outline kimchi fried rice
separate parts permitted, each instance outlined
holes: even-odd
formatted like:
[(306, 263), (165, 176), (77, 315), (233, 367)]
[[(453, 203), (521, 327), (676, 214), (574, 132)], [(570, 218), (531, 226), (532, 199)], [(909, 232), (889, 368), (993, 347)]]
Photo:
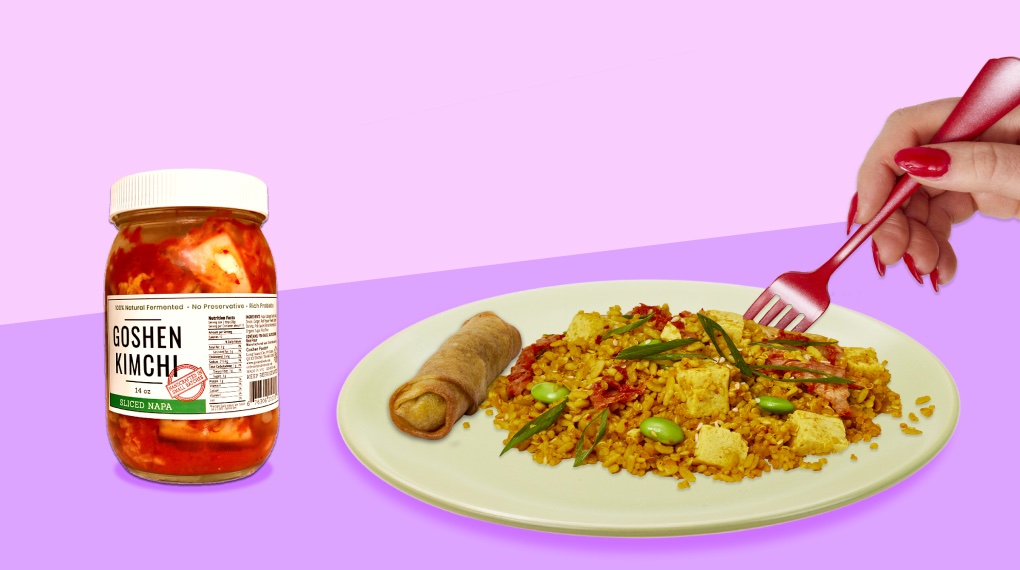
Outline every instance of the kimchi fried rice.
[[(483, 407), (495, 408), (494, 425), (509, 432), (504, 443), (512, 444), (513, 435), (526, 436), (512, 447), (531, 453), (536, 462), (554, 466), (567, 459), (578, 465), (600, 463), (613, 474), (623, 470), (639, 476), (649, 473), (678, 479), (679, 488), (689, 487), (697, 473), (727, 482), (756, 477), (773, 470), (823, 469), (826, 454), (842, 452), (851, 442), (869, 441), (882, 431), (874, 419), (879, 413), (901, 416), (901, 397), (889, 388), (890, 375), (872, 348), (842, 347), (832, 339), (809, 333), (791, 333), (760, 325), (733, 313), (711, 310), (673, 315), (667, 306), (640, 305), (624, 315), (619, 306), (611, 307), (606, 314), (578, 312), (564, 334), (546, 335), (524, 349), (509, 376), (501, 376), (493, 383)], [(682, 441), (663, 443), (641, 429), (643, 420), (660, 417), (682, 430)], [(570, 394), (545, 404), (530, 392), (539, 383), (552, 383)]]

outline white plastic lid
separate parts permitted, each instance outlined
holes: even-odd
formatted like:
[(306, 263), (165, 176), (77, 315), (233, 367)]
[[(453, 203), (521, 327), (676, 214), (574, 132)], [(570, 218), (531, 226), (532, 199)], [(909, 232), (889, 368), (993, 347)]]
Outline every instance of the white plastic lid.
[(266, 183), (251, 175), (232, 171), (209, 169), (173, 169), (144, 172), (127, 176), (115, 182), (111, 188), (111, 198), (110, 217), (125, 212), (144, 209), (172, 207), (205, 207), (238, 209), (260, 213), (268, 217), (268, 195)]

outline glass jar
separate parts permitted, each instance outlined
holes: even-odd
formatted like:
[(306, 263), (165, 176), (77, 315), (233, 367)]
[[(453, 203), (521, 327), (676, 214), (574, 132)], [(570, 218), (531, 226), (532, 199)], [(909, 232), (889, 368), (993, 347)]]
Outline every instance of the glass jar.
[(128, 471), (145, 479), (176, 483), (206, 483), (227, 481), (253, 474), (267, 459), (276, 441), (279, 425), (276, 328), (277, 290), (274, 260), (260, 227), (268, 217), (267, 187), (260, 179), (236, 172), (192, 169), (145, 172), (118, 180), (111, 189), (111, 220), (118, 229), (108, 260), (106, 275), (107, 429), (113, 452)]

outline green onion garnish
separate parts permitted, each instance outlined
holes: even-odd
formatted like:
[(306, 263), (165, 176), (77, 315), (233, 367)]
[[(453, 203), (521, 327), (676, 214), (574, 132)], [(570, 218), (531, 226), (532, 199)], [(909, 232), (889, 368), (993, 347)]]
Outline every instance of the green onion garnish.
[(800, 346), (819, 346), (832, 345), (837, 343), (837, 341), (829, 340), (831, 341), (815, 341), (791, 339), (772, 339), (772, 340), (750, 343), (753, 345), (777, 345)]
[(682, 352), (678, 353), (658, 354), (643, 358), (646, 360), (650, 360), (654, 361), (665, 360), (676, 361), (685, 358), (697, 358), (710, 360), (714, 360), (714, 358), (698, 353), (693, 353)]
[(738, 369), (742, 373), (750, 378), (756, 378), (758, 375), (751, 367), (747, 365), (734, 342), (722, 327), (712, 319), (698, 312), (697, 316), (702, 326), (708, 334), (710, 340), (720, 356), (725, 356), (715, 337), (715, 333), (720, 333), (730, 350), (730, 354), (733, 363)]
[(566, 407), (567, 399), (561, 400), (561, 402), (550, 408), (530, 422), (517, 432), (513, 436), (500, 453), (501, 456), (511, 449), (525, 441), (534, 435), (554, 425), (556, 421)]
[[(607, 430), (609, 408), (605, 408), (581, 430), (581, 436), (575, 450), (575, 456), (574, 467), (580, 466), (597, 445), (603, 438)], [(596, 421), (597, 418), (599, 422), (596, 436), (590, 447), (582, 450), (588, 428)]]
[(629, 347), (622, 350), (616, 355), (616, 359), (630, 360), (631, 359), (653, 359), (648, 357), (673, 349), (691, 344), (698, 341), (695, 339), (678, 339), (670, 341), (640, 344)]
[(651, 319), (653, 315), (650, 314), (632, 323), (616, 328), (610, 330), (601, 337), (604, 340), (612, 335), (625, 333), (635, 329), (641, 326)]
[(767, 378), (774, 380), (786, 382), (804, 382), (821, 383), (844, 384), (850, 384), (854, 382), (849, 379), (804, 367), (777, 365), (758, 365), (753, 368), (764, 370), (773, 370), (811, 373), (819, 377), (807, 379), (801, 378), (786, 379), (763, 375)]

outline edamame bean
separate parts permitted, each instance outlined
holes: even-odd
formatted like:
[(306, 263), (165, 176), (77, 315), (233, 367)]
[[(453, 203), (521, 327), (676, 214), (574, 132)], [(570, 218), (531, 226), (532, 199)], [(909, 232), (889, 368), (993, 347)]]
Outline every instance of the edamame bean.
[(760, 409), (775, 414), (785, 414), (793, 412), (796, 409), (793, 403), (783, 398), (770, 396), (762, 396), (755, 399)]
[(544, 403), (550, 404), (566, 398), (570, 393), (568, 389), (552, 382), (543, 382), (535, 385), (531, 390), (531, 394), (535, 399)]
[(659, 417), (650, 417), (641, 422), (640, 427), (641, 433), (647, 437), (665, 445), (674, 445), (680, 443), (684, 440), (685, 436), (682, 428), (675, 423), (667, 419)]

